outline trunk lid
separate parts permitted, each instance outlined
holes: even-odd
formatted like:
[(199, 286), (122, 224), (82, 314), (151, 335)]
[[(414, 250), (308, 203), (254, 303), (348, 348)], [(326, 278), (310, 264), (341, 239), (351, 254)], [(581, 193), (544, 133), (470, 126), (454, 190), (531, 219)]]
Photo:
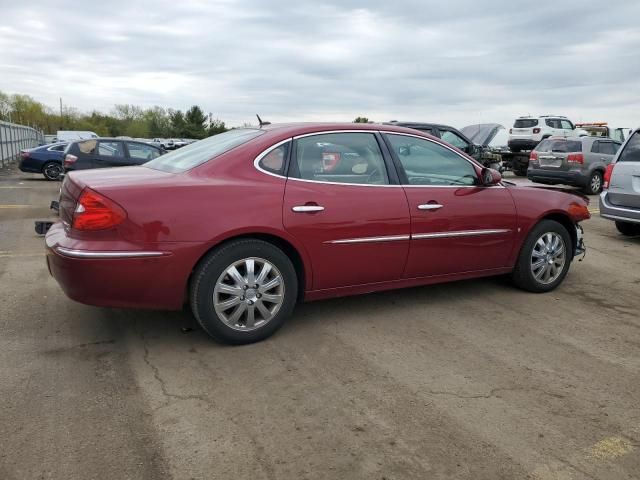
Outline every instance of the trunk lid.
[[(535, 149), (537, 153), (538, 157), (539, 168), (544, 170), (557, 171), (567, 171), (577, 167), (581, 167), (584, 163), (584, 156), (582, 152), (582, 142), (579, 140), (550, 138), (542, 141)], [(574, 159), (576, 155), (582, 155), (582, 163), (570, 162), (568, 158)]]

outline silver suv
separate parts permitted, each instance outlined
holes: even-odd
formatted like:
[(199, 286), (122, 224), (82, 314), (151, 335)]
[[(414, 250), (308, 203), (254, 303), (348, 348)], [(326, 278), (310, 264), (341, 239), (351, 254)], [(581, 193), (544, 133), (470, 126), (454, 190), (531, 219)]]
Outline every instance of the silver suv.
[(607, 167), (613, 160), (616, 153), (622, 144), (609, 138), (599, 137), (583, 137), (577, 138), (551, 137), (540, 142), (531, 153), (526, 177), (535, 182), (549, 184), (565, 184), (581, 187), (585, 193), (592, 195), (602, 192), (604, 174)]
[(600, 215), (604, 218), (614, 220), (617, 228), (623, 235), (640, 235), (640, 128), (634, 131), (614, 160), (607, 168), (604, 179), (604, 190), (600, 197)]

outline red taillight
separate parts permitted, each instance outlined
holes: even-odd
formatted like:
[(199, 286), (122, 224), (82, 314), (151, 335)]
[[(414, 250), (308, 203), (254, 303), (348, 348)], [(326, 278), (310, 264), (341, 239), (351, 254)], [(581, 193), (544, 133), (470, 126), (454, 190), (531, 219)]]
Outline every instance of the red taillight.
[(533, 134), (537, 134), (540, 133), (541, 129), (539, 128), (534, 128), (533, 130)]
[(584, 164), (584, 157), (582, 153), (571, 153), (567, 156), (567, 161), (570, 163)]
[(75, 163), (78, 159), (78, 157), (74, 155), (68, 154), (67, 154), (64, 159), (64, 167), (69, 166)]
[(538, 159), (538, 155), (537, 151), (533, 150), (530, 155), (529, 161), (537, 161)]
[(610, 184), (610, 182), (615, 164), (608, 164), (606, 168), (603, 179), (603, 187), (604, 189), (608, 189)]
[(330, 172), (336, 169), (340, 161), (341, 154), (337, 152), (322, 152), (323, 172)]
[(25, 159), (23, 158), (28, 158), (30, 156), (30, 152), (24, 151), (22, 151), (20, 152), (21, 158)]
[(72, 225), (74, 229), (86, 231), (109, 229), (118, 225), (126, 218), (126, 213), (124, 209), (111, 200), (100, 194), (90, 189), (85, 189), (81, 194), (75, 209)]

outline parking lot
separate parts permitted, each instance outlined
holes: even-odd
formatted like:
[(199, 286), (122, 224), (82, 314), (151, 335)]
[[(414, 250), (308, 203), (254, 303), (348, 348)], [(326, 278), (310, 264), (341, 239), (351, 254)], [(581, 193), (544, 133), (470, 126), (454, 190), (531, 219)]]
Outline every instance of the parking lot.
[(49, 218), (48, 202), (56, 197), (59, 184), (13, 170), (0, 174), (0, 326), (0, 387), (4, 406), (0, 411), (0, 479), (101, 478), (402, 479), (406, 478), (533, 479), (640, 479), (640, 238), (622, 238), (613, 223), (597, 217), (597, 197), (592, 197), (593, 218), (584, 224), (588, 249), (585, 261), (574, 263), (565, 282), (554, 293), (536, 295), (517, 290), (502, 278), (477, 280), (304, 304), (279, 333), (264, 342), (239, 348), (215, 344), (197, 327), (189, 312), (158, 312), (93, 308), (69, 301), (46, 270), (42, 239), (33, 232), (33, 220)]

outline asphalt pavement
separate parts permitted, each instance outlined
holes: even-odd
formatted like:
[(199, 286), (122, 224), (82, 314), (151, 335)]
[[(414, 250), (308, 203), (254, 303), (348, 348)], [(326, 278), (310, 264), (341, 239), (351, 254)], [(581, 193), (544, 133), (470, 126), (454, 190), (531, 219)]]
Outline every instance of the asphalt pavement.
[(42, 237), (34, 233), (33, 220), (49, 218), (48, 202), (55, 198), (59, 184), (13, 170), (0, 173), (0, 479), (419, 479), (640, 479), (640, 238), (622, 238), (610, 222), (597, 217), (597, 201), (591, 201), (594, 218), (584, 223), (588, 251), (585, 260), (574, 263), (563, 285), (551, 294), (537, 295), (516, 290), (503, 278), (476, 280), (304, 304), (275, 336), (258, 344), (234, 348), (214, 343), (197, 327), (189, 312), (159, 312), (96, 308), (69, 301), (46, 270)]

